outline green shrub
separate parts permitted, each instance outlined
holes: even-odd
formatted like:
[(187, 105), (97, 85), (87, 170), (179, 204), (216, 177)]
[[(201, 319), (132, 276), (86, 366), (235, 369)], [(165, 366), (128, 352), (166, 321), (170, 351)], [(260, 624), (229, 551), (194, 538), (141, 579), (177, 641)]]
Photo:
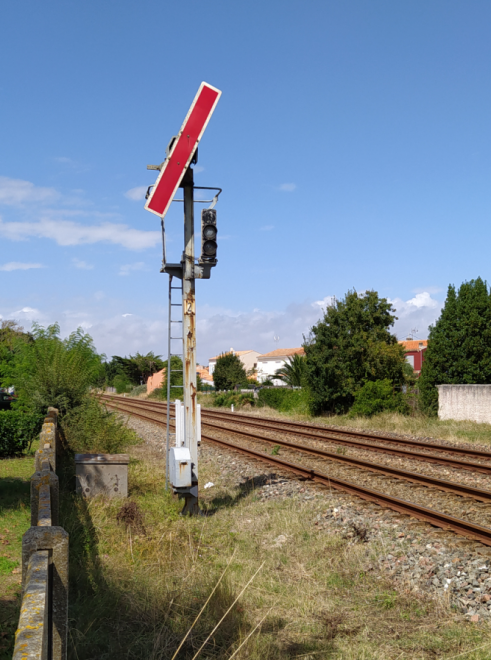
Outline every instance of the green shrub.
[(36, 436), (40, 431), (45, 416), (34, 413), (27, 413), (14, 410), (10, 411), (0, 411), (0, 456), (7, 456), (22, 453), (31, 443)]
[(127, 393), (131, 392), (134, 386), (125, 375), (119, 374), (114, 377), (113, 384), (118, 394)]
[(91, 337), (80, 328), (65, 339), (60, 339), (60, 327), (55, 324), (45, 329), (33, 323), (32, 336), (34, 341), (21, 344), (13, 362), (8, 369), (6, 383), (14, 385), (18, 398), (13, 407), (45, 415), (48, 406), (53, 406), (59, 410), (62, 417), (67, 411), (80, 405), (86, 396), (90, 388), (97, 385), (102, 371), (101, 356), (97, 354)]
[(254, 394), (231, 392), (216, 393), (213, 399), (213, 405), (220, 407), (230, 407), (232, 404), (236, 407), (241, 407), (248, 404), (254, 407), (255, 403), (253, 395)]
[(61, 422), (70, 449), (76, 453), (122, 453), (129, 446), (138, 442), (138, 438), (133, 430), (127, 427), (125, 422), (114, 412), (108, 411), (105, 406), (99, 404), (96, 399), (87, 398), (83, 404), (66, 415)]
[(130, 391), (130, 395), (133, 396), (137, 396), (141, 394), (143, 394), (147, 392), (147, 386), (146, 384), (142, 384), (135, 387)]
[(399, 412), (403, 414), (408, 414), (410, 409), (402, 392), (395, 392), (393, 385), (389, 379), (368, 382), (359, 389), (354, 395), (355, 401), (349, 413), (350, 417), (360, 416), (369, 417), (381, 412), (388, 411)]
[(308, 409), (308, 391), (304, 389), (293, 390), (288, 388), (264, 388), (259, 391), (258, 405), (266, 405), (281, 412), (289, 412), (306, 413)]

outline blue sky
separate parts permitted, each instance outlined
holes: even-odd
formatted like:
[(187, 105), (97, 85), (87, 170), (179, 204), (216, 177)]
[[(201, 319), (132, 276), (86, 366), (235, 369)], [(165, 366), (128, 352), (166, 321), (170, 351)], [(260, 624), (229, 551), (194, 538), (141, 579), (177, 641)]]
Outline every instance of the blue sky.
[[(219, 263), (210, 280), (197, 283), (199, 361), (230, 347), (266, 352), (280, 346), (298, 346), (332, 295), (342, 297), (348, 289), (373, 289), (394, 301), (399, 318), (395, 328), (401, 339), (414, 328), (418, 337), (427, 337), (427, 326), (437, 317), (448, 285), (480, 276), (489, 280), (491, 137), (488, 120), (491, 115), (491, 4), (484, 1), (352, 1), (186, 2), (27, 0), (2, 4), (0, 51), (0, 315), (23, 323), (59, 321), (65, 334), (81, 324), (93, 335), (98, 349), (109, 355), (151, 351), (165, 354), (167, 277), (159, 274), (161, 249), (158, 217), (145, 211), (141, 191), (157, 178), (145, 165), (162, 161), (167, 140), (177, 132), (202, 79), (224, 92), (200, 145), (196, 184), (223, 187), (218, 207)], [(174, 204), (166, 219), (170, 258), (178, 260), (182, 249), (182, 205)]]

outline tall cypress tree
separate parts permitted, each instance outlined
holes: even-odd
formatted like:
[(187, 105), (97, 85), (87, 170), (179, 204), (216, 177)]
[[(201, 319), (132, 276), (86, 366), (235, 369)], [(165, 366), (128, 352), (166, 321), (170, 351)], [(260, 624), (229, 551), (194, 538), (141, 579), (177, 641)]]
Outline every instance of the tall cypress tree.
[(421, 407), (426, 413), (436, 415), (438, 410), (438, 391), (436, 386), (440, 384), (491, 384), (491, 295), (487, 283), (480, 278), (461, 284), (457, 294), (454, 285), (449, 286), (444, 308), (434, 326), (430, 326), (429, 339), (419, 383)]

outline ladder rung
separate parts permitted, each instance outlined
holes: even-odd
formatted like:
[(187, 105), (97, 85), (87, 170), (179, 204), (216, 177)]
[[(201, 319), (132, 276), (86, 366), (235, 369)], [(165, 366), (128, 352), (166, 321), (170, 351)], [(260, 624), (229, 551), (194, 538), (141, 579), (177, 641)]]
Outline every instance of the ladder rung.
[(183, 387), (182, 383), (181, 385), (170, 385), (171, 388), (181, 388)]
[(182, 303), (171, 303), (171, 306), (178, 306), (182, 307)]

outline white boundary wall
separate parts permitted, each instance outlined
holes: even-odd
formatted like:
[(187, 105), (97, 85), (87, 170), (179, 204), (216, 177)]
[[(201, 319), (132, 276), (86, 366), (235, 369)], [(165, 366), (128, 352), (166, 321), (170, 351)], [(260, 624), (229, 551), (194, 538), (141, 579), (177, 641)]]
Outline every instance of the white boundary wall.
[(485, 423), (491, 423), (491, 384), (487, 385), (438, 385), (439, 404), (438, 417), (443, 420), (447, 419), (460, 420), (467, 420)]

